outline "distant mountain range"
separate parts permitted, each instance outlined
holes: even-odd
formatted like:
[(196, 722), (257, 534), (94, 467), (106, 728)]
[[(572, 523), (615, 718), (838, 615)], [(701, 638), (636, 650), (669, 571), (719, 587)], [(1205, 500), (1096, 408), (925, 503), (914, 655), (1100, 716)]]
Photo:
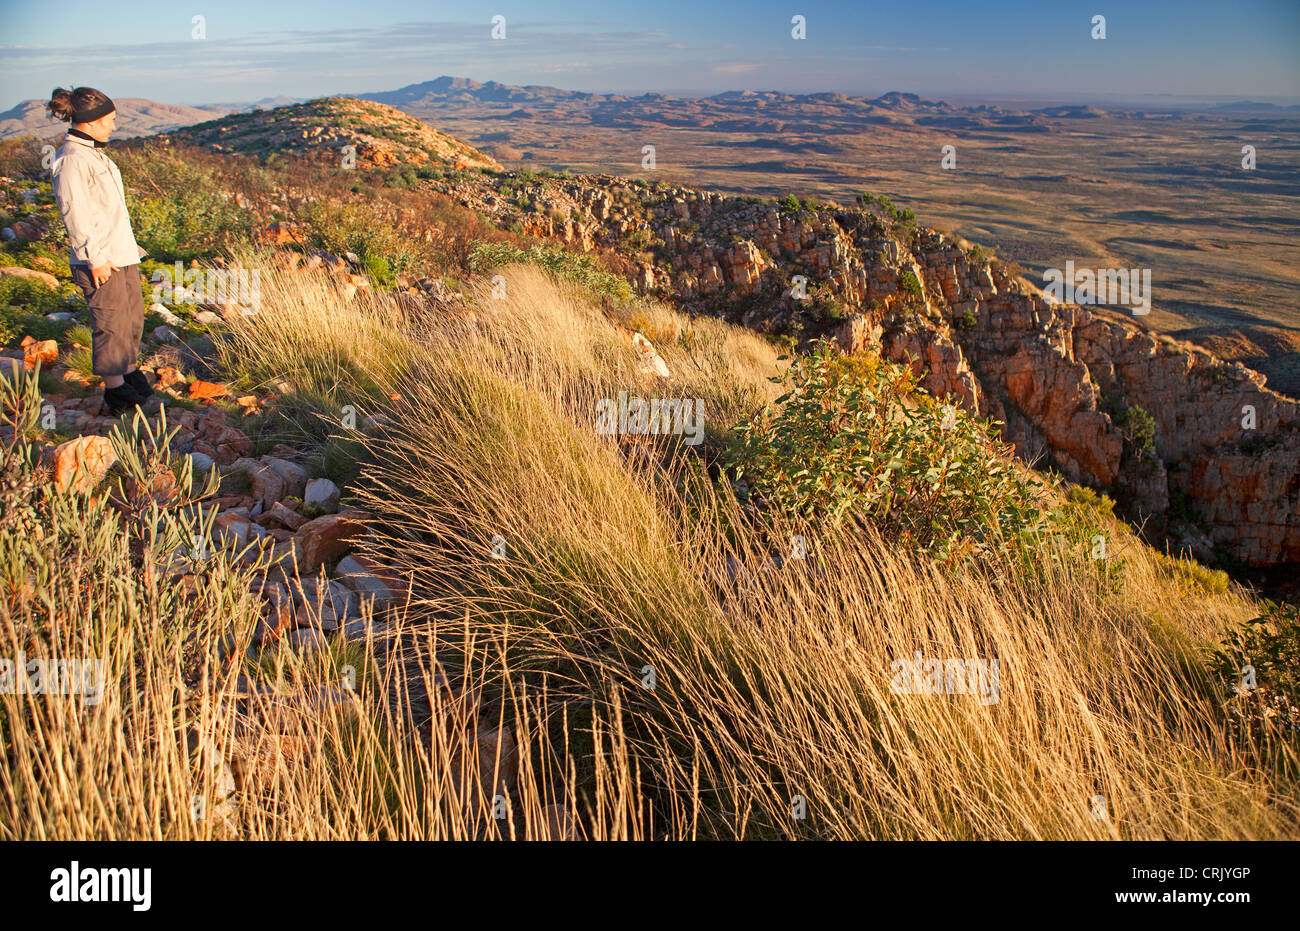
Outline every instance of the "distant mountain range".
[[(251, 111), (281, 106), (298, 102), (293, 98), (281, 96), (248, 103), (218, 103), (193, 106), (169, 104), (142, 98), (118, 98), (114, 100), (118, 115), (115, 134), (119, 139), (151, 135), (211, 120), (230, 113)], [(0, 138), (23, 134), (32, 134), (43, 139), (54, 138), (65, 133), (69, 125), (52, 119), (46, 114), (44, 100), (27, 100), (0, 114)]]
[[(1109, 116), (1162, 118), (1174, 111), (1104, 109), (1084, 105), (1052, 106), (1033, 109), (1014, 109), (995, 106), (957, 106), (895, 91), (873, 98), (831, 92), (807, 94), (747, 90), (729, 91), (706, 97), (681, 97), (657, 93), (635, 95), (590, 93), (540, 85), (515, 86), (494, 81), (480, 82), (467, 78), (446, 76), (389, 91), (343, 95), (387, 104), (432, 123), (454, 111), (470, 109), (518, 120), (563, 118), (572, 122), (623, 128), (664, 127), (710, 129), (733, 132), (780, 132), (797, 125), (814, 123), (829, 132), (854, 131), (866, 124), (937, 126), (948, 129), (996, 128), (1005, 131), (1052, 132), (1052, 120), (1101, 118)], [(306, 100), (281, 95), (252, 102), (176, 105), (138, 98), (118, 98), (118, 135), (123, 138), (157, 133), (201, 123), (227, 114), (278, 107)], [(27, 100), (0, 115), (0, 138), (25, 133), (52, 139), (67, 128), (45, 116), (43, 101)], [(1300, 107), (1241, 100), (1205, 108), (1203, 112), (1290, 118), (1300, 115)]]

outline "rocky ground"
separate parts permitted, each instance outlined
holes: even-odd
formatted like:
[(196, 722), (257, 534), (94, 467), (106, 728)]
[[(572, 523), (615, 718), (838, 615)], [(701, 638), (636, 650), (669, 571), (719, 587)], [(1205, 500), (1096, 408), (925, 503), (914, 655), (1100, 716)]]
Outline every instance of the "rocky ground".
[[(235, 397), (227, 384), (205, 379), (211, 367), (165, 323), (146, 336), (141, 368), (156, 393), (141, 408), (153, 435), (173, 432), (168, 447), (173, 456), (188, 457), (198, 487), (212, 475), (215, 493), (202, 499), (201, 511), (213, 516), (212, 540), (252, 570), (251, 593), (260, 603), (260, 620), (248, 643), (222, 651), (228, 664), (238, 661), (241, 652), (254, 664), (283, 649), (305, 662), (316, 652), (357, 645), (376, 663), (403, 663), (407, 693), (401, 697), (426, 739), (452, 748), (456, 792), (470, 811), (479, 811), (481, 799), (506, 799), (513, 792), (519, 756), (513, 729), (485, 711), (477, 688), (448, 680), (438, 667), (411, 653), (390, 623), (400, 615), (409, 592), (398, 574), (356, 551), (369, 531), (370, 514), (346, 504), (343, 491), (330, 478), (316, 474), (302, 451), (280, 443), (261, 456), (252, 456), (255, 440), (243, 427), (257, 413), (270, 411), (292, 386), (286, 381), (258, 393)], [(355, 706), (351, 683), (284, 688), (255, 676), (240, 674), (234, 696), (212, 696), (218, 702), (233, 698), (237, 723), (233, 742), (224, 752), (195, 728), (188, 732), (189, 750), (212, 770), (214, 807), (202, 815), (230, 825), (240, 793), (256, 792), (273, 783), (277, 773), (316, 752), (321, 741), (312, 720), (324, 706)], [(55, 487), (62, 492), (95, 493), (118, 458), (109, 435), (123, 420), (107, 415), (96, 379), (68, 366), (58, 341), (26, 338), (19, 348), (0, 352), (0, 372), (14, 382), (40, 365), (59, 388), (42, 392), (42, 426), (69, 440), (45, 443), (42, 458)], [(355, 294), (355, 264), (346, 257), (312, 252), (286, 254), (285, 267), (332, 271), (343, 295)], [(564, 805), (555, 803), (542, 812), (549, 838), (575, 838), (578, 824)], [(146, 493), (158, 501), (177, 497), (175, 473), (160, 468)], [(203, 586), (202, 569), (186, 562), (170, 570), (182, 589), (196, 594)], [(228, 305), (199, 305), (194, 319), (214, 322), (242, 312)], [(439, 281), (425, 280), (429, 300), (453, 300)], [(512, 825), (498, 821), (491, 829), (509, 835)], [(0, 442), (12, 441), (13, 428), (0, 428)], [(523, 837), (523, 820), (516, 814), (513, 832)]]

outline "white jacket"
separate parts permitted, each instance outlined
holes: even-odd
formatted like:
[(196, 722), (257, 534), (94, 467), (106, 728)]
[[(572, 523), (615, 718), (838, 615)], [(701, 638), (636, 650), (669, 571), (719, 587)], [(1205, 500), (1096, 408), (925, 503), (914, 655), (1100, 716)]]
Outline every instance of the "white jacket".
[(108, 263), (116, 267), (136, 265), (145, 254), (134, 238), (126, 205), (124, 188), (119, 170), (113, 161), (90, 141), (68, 134), (52, 162), (53, 191), (69, 235), (71, 264), (84, 264), (96, 268)]

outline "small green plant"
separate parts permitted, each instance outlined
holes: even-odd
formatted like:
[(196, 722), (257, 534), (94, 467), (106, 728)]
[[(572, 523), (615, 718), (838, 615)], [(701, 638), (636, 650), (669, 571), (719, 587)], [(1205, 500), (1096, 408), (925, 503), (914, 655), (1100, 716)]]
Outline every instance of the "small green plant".
[(364, 261), (364, 267), (373, 281), (381, 287), (391, 287), (395, 280), (391, 266), (386, 258), (380, 255), (368, 255)]
[(1102, 397), (1100, 409), (1109, 416), (1122, 435), (1126, 451), (1139, 460), (1154, 456), (1156, 448), (1155, 443), (1156, 423), (1153, 417), (1141, 406), (1127, 406), (1121, 396), (1117, 393), (1107, 392)]
[(923, 294), (922, 286), (917, 276), (911, 268), (902, 270), (898, 276), (898, 285), (902, 293), (917, 298), (921, 298)]
[(0, 377), (0, 428), (10, 428), (16, 438), (32, 438), (37, 432), (41, 415), (42, 403), (40, 362), (32, 370), (18, 373), (16, 377)]
[(623, 239), (622, 245), (625, 251), (634, 254), (641, 253), (664, 245), (664, 241), (647, 228), (640, 228), (628, 232)]

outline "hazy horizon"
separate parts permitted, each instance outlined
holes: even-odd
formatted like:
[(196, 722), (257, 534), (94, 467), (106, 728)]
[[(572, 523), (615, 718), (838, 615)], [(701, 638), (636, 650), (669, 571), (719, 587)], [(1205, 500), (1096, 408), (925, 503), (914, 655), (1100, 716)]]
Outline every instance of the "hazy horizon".
[[(739, 85), (721, 90), (645, 88), (618, 90), (574, 87), (559, 83), (539, 81), (507, 82), (495, 78), (441, 74), (424, 80), (383, 87), (340, 90), (334, 89), (303, 95), (269, 93), (243, 99), (172, 99), (165, 95), (119, 94), (115, 96), (150, 100), (169, 105), (196, 107), (218, 105), (250, 105), (282, 98), (304, 101), (311, 99), (339, 96), (357, 97), (394, 91), (410, 86), (433, 82), (442, 77), (467, 78), (482, 84), (493, 82), (514, 86), (550, 87), (565, 91), (634, 97), (646, 94), (659, 94), (686, 99), (704, 98), (721, 94), (743, 92), (764, 93), (771, 92), (798, 95), (837, 93), (874, 99), (892, 92), (917, 95), (924, 99), (964, 107), (984, 105), (1008, 108), (1023, 108), (1090, 105), (1103, 108), (1172, 109), (1202, 109), (1224, 104), (1251, 102), (1281, 106), (1300, 106), (1300, 95), (1194, 95), (1160, 94), (1097, 95), (1091, 94), (983, 94), (966, 92), (944, 93), (922, 93), (903, 86), (872, 90), (847, 91), (839, 88), (816, 90), (792, 91), (777, 87)], [(0, 113), (9, 110), (28, 100), (44, 100), (44, 96), (0, 100)]]

